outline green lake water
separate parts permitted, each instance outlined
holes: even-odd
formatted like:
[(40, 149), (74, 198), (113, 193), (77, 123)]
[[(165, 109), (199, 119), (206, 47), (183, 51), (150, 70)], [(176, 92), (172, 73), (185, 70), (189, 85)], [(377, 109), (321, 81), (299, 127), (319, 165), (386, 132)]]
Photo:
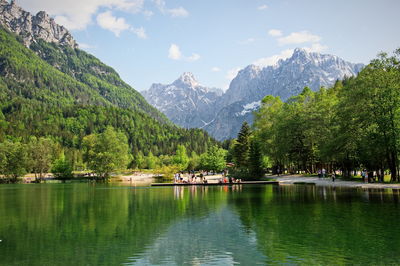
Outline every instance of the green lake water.
[(396, 190), (365, 190), (324, 188), (306, 185), (280, 186), (188, 187), (161, 187), (157, 188), (79, 183), (60, 184), (0, 185), (0, 265), (183, 265), (258, 265), (271, 264), (306, 265), (315, 264), (330, 265), (334, 264), (385, 265), (400, 264), (400, 192)]

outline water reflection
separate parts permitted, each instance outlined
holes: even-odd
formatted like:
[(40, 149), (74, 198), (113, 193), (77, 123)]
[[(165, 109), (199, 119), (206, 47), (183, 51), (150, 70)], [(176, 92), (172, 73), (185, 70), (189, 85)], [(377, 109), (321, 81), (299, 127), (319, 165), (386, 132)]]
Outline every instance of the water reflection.
[(285, 186), (246, 186), (242, 185), (213, 187), (202, 186), (157, 188), (119, 187), (106, 185), (70, 184), (37, 185), (20, 185), (0, 186), (0, 251), (0, 265), (63, 265), (68, 264), (91, 265), (146, 264), (230, 264), (239, 263), (247, 265), (260, 264), (396, 264), (400, 259), (400, 233), (396, 226), (400, 219), (399, 204), (399, 190), (373, 190), (321, 187), (307, 185)]
[[(298, 186), (279, 186), (273, 187), (272, 194), (263, 192), (258, 188), (251, 188), (251, 194), (261, 195), (244, 200), (232, 195), (233, 202), (243, 224), (256, 233), (259, 250), (273, 262), (278, 263), (311, 264), (329, 264), (333, 262), (341, 264), (379, 264), (392, 263), (399, 259), (398, 255), (383, 256), (393, 249), (393, 245), (399, 244), (400, 231), (395, 229), (400, 216), (398, 206), (398, 191), (386, 190), (370, 190), (308, 186), (300, 185)], [(396, 252), (400, 251), (396, 245)]]
[(265, 262), (266, 257), (256, 249), (255, 233), (252, 238), (243, 230), (238, 216), (225, 206), (219, 210), (199, 219), (183, 219), (171, 225), (167, 232), (159, 236), (151, 245), (147, 247), (144, 253), (129, 258), (126, 264), (131, 265), (170, 265), (199, 264), (230, 265), (238, 263), (251, 262), (258, 264)]

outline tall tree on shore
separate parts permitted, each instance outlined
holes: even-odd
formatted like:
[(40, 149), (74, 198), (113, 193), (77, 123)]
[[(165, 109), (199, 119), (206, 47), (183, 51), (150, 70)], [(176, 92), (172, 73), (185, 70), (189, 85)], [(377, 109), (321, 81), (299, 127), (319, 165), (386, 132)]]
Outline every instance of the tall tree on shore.
[(249, 160), (250, 142), (251, 130), (247, 122), (245, 121), (242, 126), (240, 132), (238, 133), (238, 137), (234, 147), (233, 150), (233, 159), (236, 167), (240, 168), (241, 167), (248, 167), (249, 165)]
[(32, 137), (29, 142), (27, 146), (27, 150), (29, 157), (30, 161), (29, 166), (30, 164), (30, 169), (35, 175), (35, 179), (42, 179), (45, 173), (49, 172), (52, 163), (55, 156), (55, 143), (51, 139), (42, 137), (40, 138)]
[(175, 155), (173, 158), (173, 160), (174, 164), (179, 165), (181, 171), (182, 170), (186, 170), (188, 166), (189, 162), (189, 157), (187, 156), (186, 147), (182, 145), (178, 145)]
[(260, 145), (258, 141), (254, 137), (250, 140), (249, 161), (249, 174), (255, 178), (259, 178), (263, 176), (264, 174), (263, 164), (263, 160), (260, 148)]
[(104, 179), (108, 178), (111, 172), (117, 169), (126, 169), (129, 157), (128, 152), (129, 148), (126, 136), (121, 132), (117, 132), (111, 127), (107, 127), (103, 133), (89, 135), (84, 138), (83, 144), (85, 151), (84, 158), (91, 170), (93, 170), (100, 178)]
[(0, 144), (0, 174), (4, 175), (5, 177), (9, 178), (14, 182), (16, 182), (18, 178), (22, 176), (26, 173), (28, 157), (27, 156), (26, 145), (22, 143), (15, 141), (17, 142), (8, 141), (8, 140)]
[(256, 137), (261, 140), (260, 143), (261, 152), (265, 155), (269, 157), (272, 162), (272, 166), (282, 165), (286, 158), (286, 153), (284, 149), (285, 144), (281, 144), (278, 138), (279, 136), (278, 132), (281, 127), (280, 122), (284, 119), (281, 119), (283, 107), (284, 103), (279, 99), (281, 98), (268, 95), (262, 100), (261, 107), (255, 114), (254, 124), (256, 131)]
[(208, 151), (200, 156), (200, 168), (204, 170), (211, 171), (215, 171), (219, 172), (225, 169), (226, 165), (226, 150), (220, 148), (216, 146), (212, 146), (212, 147), (208, 149)]

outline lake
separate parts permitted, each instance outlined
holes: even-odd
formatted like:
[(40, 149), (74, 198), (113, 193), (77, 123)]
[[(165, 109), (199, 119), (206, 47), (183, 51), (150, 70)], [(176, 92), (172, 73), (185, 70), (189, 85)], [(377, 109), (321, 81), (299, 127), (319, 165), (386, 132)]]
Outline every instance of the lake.
[(246, 265), (283, 264), (296, 265), (325, 264), (400, 264), (400, 192), (396, 190), (370, 190), (339, 188), (326, 188), (307, 185), (281, 186), (276, 185), (219, 187), (134, 187), (109, 184), (71, 183), (67, 184), (56, 184), (0, 185), (0, 265), (223, 265), (241, 264)]

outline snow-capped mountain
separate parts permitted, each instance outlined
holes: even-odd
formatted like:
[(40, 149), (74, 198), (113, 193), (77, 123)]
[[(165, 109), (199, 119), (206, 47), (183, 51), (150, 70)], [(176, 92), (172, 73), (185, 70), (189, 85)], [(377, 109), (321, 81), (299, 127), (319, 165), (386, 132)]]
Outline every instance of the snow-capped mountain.
[(282, 100), (286, 100), (292, 96), (298, 94), (307, 86), (315, 91), (322, 87), (331, 87), (337, 79), (342, 79), (346, 76), (355, 76), (362, 68), (364, 64), (353, 64), (333, 55), (308, 52), (304, 49), (296, 48), (291, 57), (285, 60), (281, 60), (274, 66), (261, 67), (250, 65), (241, 70), (231, 82), (229, 88), (223, 95), (211, 94), (209, 89), (200, 86), (190, 73), (186, 73), (179, 79), (170, 85), (153, 84), (149, 91), (145, 93), (146, 99), (154, 106), (163, 112), (174, 122), (184, 127), (202, 127), (218, 140), (236, 137), (244, 120), (252, 124), (252, 113), (259, 108), (262, 98), (267, 95), (280, 96)]
[(170, 120), (179, 125), (186, 128), (201, 128), (205, 126), (214, 118), (216, 113), (219, 111), (215, 102), (222, 94), (222, 90), (214, 88), (208, 88), (201, 85), (195, 78), (192, 73), (186, 72), (171, 84), (166, 85), (160, 84), (153, 84), (148, 91), (142, 92), (147, 101), (166, 115)]

